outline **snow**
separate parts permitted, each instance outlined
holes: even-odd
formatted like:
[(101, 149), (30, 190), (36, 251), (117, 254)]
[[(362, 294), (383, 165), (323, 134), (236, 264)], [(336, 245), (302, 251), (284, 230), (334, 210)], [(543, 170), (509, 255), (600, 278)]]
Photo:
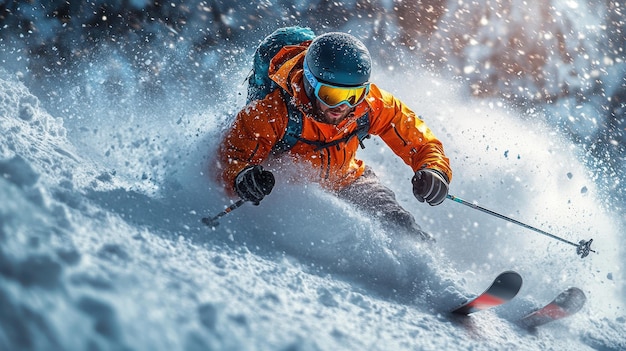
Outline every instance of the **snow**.
[[(584, 259), (577, 258), (574, 247), (450, 201), (434, 208), (416, 202), (410, 191), (411, 170), (375, 137), (359, 153), (438, 242), (431, 247), (391, 233), (376, 222), (314, 185), (293, 182), (294, 174), (278, 173), (276, 189), (257, 207), (248, 203), (222, 218), (215, 231), (200, 224), (200, 218), (221, 212), (230, 202), (206, 174), (218, 137), (245, 99), (245, 80), (252, 51), (227, 42), (197, 62), (216, 74), (213, 83), (202, 85), (167, 69), (176, 63), (175, 57), (136, 50), (137, 61), (105, 45), (53, 85), (27, 86), (24, 77), (32, 74), (22, 61), (0, 60), (0, 266), (0, 350), (505, 350), (620, 350), (626, 348), (623, 204), (603, 208), (607, 192), (590, 167), (589, 154), (537, 108), (522, 113), (496, 97), (478, 99), (467, 95), (463, 83), (420, 69), (420, 62), (398, 66), (388, 62), (373, 68), (373, 81), (391, 91), (416, 110), (442, 140), (455, 170), (450, 193), (574, 242), (594, 238), (593, 248), (599, 252)], [(525, 282), (517, 298), (506, 306), (465, 318), (452, 316), (446, 311), (484, 289), (499, 272), (511, 269), (520, 273)], [(536, 306), (547, 303), (568, 286), (579, 286), (589, 301), (579, 314), (528, 333), (513, 322)], [(156, 84), (143, 76), (141, 64), (164, 70)], [(574, 119), (575, 125), (593, 128), (588, 119)], [(2, 53), (12, 58), (23, 54), (5, 48)], [(568, 103), (561, 105), (563, 116), (572, 111)], [(131, 1), (132, 7), (146, 6), (144, 1)], [(296, 7), (303, 12), (307, 4), (297, 1)], [(593, 114), (588, 106), (581, 113)], [(578, 2), (565, 1), (570, 8)]]

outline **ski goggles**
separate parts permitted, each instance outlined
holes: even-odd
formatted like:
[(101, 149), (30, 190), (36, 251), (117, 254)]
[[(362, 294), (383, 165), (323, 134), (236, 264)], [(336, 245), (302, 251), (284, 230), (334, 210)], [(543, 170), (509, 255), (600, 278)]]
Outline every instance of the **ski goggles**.
[(370, 85), (369, 83), (359, 86), (350, 86), (342, 87), (320, 82), (315, 77), (310, 70), (305, 60), (303, 69), (305, 78), (313, 88), (315, 97), (330, 109), (346, 103), (349, 107), (353, 108), (363, 101), (368, 94)]

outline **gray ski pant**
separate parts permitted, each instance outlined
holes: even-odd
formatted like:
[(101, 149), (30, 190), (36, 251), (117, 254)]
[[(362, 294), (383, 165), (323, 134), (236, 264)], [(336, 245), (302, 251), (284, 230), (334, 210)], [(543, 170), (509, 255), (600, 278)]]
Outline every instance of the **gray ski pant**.
[(413, 215), (402, 207), (397, 201), (393, 191), (381, 183), (379, 179), (370, 167), (366, 166), (364, 173), (353, 183), (337, 192), (338, 197), (352, 203), (356, 208), (390, 226), (392, 231), (401, 230), (414, 235), (425, 241), (434, 241), (432, 235), (423, 231), (416, 221)]

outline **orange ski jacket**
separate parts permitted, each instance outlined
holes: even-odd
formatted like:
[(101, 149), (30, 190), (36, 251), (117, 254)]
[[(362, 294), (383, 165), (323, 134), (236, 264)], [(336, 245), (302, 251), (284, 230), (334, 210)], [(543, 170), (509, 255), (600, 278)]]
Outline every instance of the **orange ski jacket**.
[[(415, 171), (424, 167), (436, 169), (443, 172), (451, 181), (452, 173), (448, 159), (445, 155), (442, 144), (420, 118), (397, 98), (373, 84), (366, 99), (354, 108), (354, 112), (337, 126), (317, 121), (312, 114), (312, 105), (304, 90), (302, 64), (309, 42), (283, 47), (270, 62), (269, 77), (287, 92), (303, 114), (302, 139), (328, 143), (344, 138), (357, 128), (357, 119), (369, 111), (369, 134), (378, 136), (407, 164)], [(223, 183), (228, 194), (234, 196), (234, 181), (238, 173), (249, 165), (263, 164), (274, 157), (271, 149), (284, 136), (289, 116), (286, 105), (282, 98), (281, 89), (277, 89), (261, 100), (252, 101), (239, 112), (233, 124), (222, 140), (218, 150), (218, 157), (213, 172), (218, 180)], [(355, 158), (360, 141), (355, 137), (337, 145), (316, 150), (316, 146), (298, 141), (290, 150), (275, 157), (288, 157), (297, 164), (304, 165), (303, 176), (327, 189), (337, 191), (349, 185), (364, 172), (364, 162)]]

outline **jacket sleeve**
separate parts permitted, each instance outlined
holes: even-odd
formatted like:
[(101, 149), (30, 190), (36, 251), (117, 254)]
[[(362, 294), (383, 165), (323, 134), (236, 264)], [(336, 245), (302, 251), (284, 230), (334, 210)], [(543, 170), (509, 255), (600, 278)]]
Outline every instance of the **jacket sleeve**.
[(264, 99), (251, 102), (238, 113), (233, 124), (225, 134), (219, 145), (217, 159), (211, 171), (218, 183), (223, 184), (225, 191), (231, 196), (235, 196), (234, 182), (238, 173), (247, 166), (261, 164), (267, 159), (271, 152), (272, 148), (283, 135), (286, 127), (286, 108), (279, 95), (274, 92)]
[(436, 169), (447, 175), (448, 181), (452, 181), (452, 172), (449, 161), (444, 152), (442, 144), (423, 121), (414, 114), (406, 105), (389, 93), (372, 84), (369, 102), (372, 109), (370, 120), (370, 133), (380, 136), (385, 143), (407, 164), (415, 171), (424, 167)]

